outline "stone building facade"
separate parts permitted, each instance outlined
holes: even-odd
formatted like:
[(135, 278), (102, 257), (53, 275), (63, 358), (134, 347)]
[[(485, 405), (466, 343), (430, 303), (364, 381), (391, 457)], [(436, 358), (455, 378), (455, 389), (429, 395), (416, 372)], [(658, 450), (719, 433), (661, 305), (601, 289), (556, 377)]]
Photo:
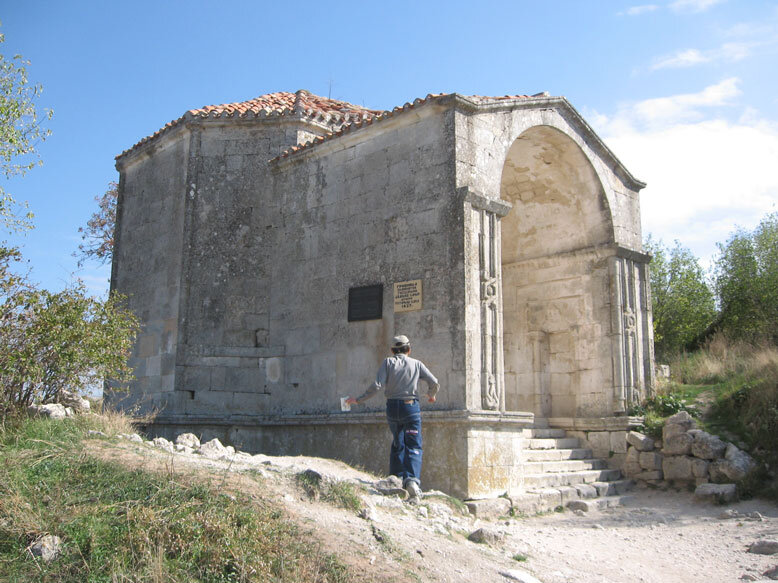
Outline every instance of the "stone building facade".
[(492, 98), (454, 94), (431, 95), (390, 111), (376, 111), (302, 92), (265, 95), (254, 100), (192, 110), (116, 157), (120, 176), (112, 288), (126, 295), (143, 324), (132, 360), (136, 376), (127, 394), (112, 393), (112, 401), (158, 412), (151, 431), (170, 436), (186, 429), (265, 453), (326, 455), (385, 471), (388, 434), (379, 397), (359, 410), (340, 412), (340, 396), (360, 394), (371, 381), (393, 335), (410, 336), (415, 352), (442, 381), (437, 403), (425, 407), (425, 484), (466, 498), (522, 490), (522, 453), (527, 427), (544, 426), (624, 432), (629, 408), (653, 387), (652, 331), (646, 255), (642, 251), (638, 191), (645, 185), (634, 178), (565, 99), (545, 94)]

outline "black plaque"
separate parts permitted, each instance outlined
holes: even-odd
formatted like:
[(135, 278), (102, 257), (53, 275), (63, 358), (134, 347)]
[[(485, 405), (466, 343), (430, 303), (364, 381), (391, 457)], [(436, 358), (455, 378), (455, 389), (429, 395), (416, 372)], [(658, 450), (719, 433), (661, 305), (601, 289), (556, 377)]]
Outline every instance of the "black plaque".
[(383, 289), (383, 284), (349, 288), (348, 309), (348, 321), (358, 321), (382, 319)]

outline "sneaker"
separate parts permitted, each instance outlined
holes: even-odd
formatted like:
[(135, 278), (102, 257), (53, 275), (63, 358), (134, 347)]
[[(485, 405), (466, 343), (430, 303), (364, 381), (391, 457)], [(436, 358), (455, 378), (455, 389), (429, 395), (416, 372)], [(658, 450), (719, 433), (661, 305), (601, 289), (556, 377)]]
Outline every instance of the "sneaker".
[(413, 499), (420, 500), (422, 497), (422, 491), (418, 483), (414, 481), (408, 481), (405, 486), (405, 488), (409, 493), (411, 501)]

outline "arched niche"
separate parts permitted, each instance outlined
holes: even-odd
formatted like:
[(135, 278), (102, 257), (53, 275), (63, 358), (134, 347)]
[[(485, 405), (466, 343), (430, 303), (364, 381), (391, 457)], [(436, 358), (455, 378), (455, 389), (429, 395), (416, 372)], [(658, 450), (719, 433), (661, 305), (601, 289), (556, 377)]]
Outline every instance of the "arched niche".
[(549, 126), (535, 126), (523, 132), (510, 146), (504, 163), (501, 180), (501, 198), (513, 206), (501, 222), (501, 263), (503, 298), (503, 341), (505, 408), (510, 411), (531, 411), (541, 417), (575, 417), (585, 411), (606, 409), (610, 383), (610, 345), (607, 341), (609, 315), (607, 262), (602, 260), (597, 250), (614, 242), (613, 224), (604, 189), (590, 161), (578, 145), (562, 131)]

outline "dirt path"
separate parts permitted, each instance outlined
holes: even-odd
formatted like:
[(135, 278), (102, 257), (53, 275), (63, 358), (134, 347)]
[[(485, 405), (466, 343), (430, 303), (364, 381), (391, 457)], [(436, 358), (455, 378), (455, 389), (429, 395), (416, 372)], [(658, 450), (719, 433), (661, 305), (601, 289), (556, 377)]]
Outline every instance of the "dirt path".
[[(762, 538), (778, 539), (778, 506), (762, 501), (747, 501), (725, 507), (697, 503), (689, 493), (637, 490), (629, 506), (580, 515), (568, 511), (531, 517), (483, 521), (464, 515), (442, 496), (426, 496), (421, 506), (412, 506), (397, 499), (380, 495), (372, 486), (377, 477), (332, 460), (302, 457), (236, 456), (231, 461), (207, 459), (197, 454), (170, 454), (145, 445), (97, 440), (90, 442), (92, 452), (130, 465), (190, 476), (194, 471), (229, 489), (238, 489), (252, 496), (277, 500), (326, 549), (337, 554), (355, 573), (358, 581), (488, 582), (531, 581), (530, 574), (543, 583), (720, 583), (747, 580), (769, 580), (761, 574), (778, 564), (778, 555), (768, 556), (746, 553), (747, 545)], [(359, 486), (367, 518), (306, 495), (295, 483), (295, 474), (310, 468), (331, 481), (347, 481)], [(482, 526), (503, 536), (502, 541), (491, 545), (471, 543), (466, 536)], [(736, 513), (737, 518), (722, 518), (724, 510)], [(747, 517), (753, 511), (761, 514), (761, 520)]]

